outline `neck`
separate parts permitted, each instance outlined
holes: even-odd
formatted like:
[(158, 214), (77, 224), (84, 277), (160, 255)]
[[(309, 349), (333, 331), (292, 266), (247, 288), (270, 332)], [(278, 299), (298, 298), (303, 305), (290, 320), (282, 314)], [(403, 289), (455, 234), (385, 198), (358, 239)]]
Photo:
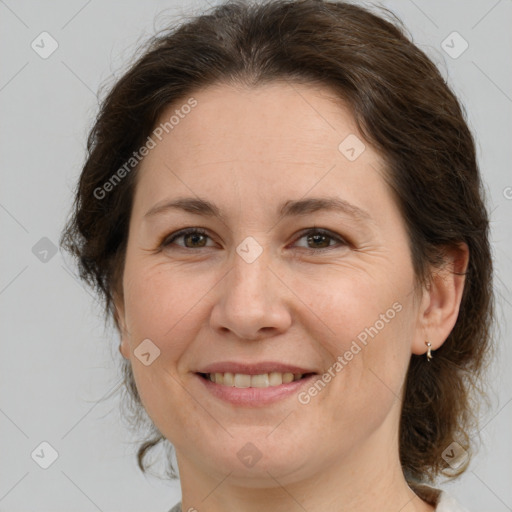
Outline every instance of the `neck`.
[(325, 512), (325, 510), (351, 512), (369, 512), (385, 510), (399, 510), (403, 512), (434, 512), (434, 507), (421, 499), (410, 489), (403, 475), (399, 461), (397, 442), (387, 448), (377, 437), (374, 441), (369, 441), (365, 447), (347, 455), (342, 462), (334, 461), (317, 471), (312, 468), (309, 476), (296, 479), (287, 474), (286, 479), (271, 475), (272, 471), (262, 471), (257, 478), (243, 479), (235, 476), (233, 472), (225, 474), (214, 473), (211, 467), (204, 470), (185, 458), (177, 450), (177, 454), (182, 490), (182, 511), (218, 512), (271, 510), (275, 512)]

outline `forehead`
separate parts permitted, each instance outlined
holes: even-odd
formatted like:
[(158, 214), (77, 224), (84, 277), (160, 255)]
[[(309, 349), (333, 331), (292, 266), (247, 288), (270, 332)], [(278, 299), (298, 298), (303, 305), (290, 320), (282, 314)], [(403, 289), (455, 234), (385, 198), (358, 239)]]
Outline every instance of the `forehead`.
[[(184, 158), (187, 164), (204, 160), (212, 154), (219, 156), (253, 158), (276, 161), (276, 157), (291, 158), (296, 154), (309, 159), (308, 163), (312, 165), (321, 154), (323, 159), (336, 156), (340, 136), (357, 131), (355, 122), (347, 107), (329, 89), (309, 84), (293, 84), (289, 82), (274, 82), (256, 87), (217, 85), (200, 90), (190, 96), (198, 103), (192, 110), (181, 118), (168, 135), (164, 134), (168, 147), (174, 151), (174, 156), (179, 159)], [(184, 107), (189, 98), (184, 98), (166, 109), (160, 119), (160, 124), (171, 118), (172, 114)], [(157, 152), (152, 152), (153, 157), (165, 152), (164, 145), (160, 144)]]
[[(382, 166), (382, 159), (360, 136), (354, 119), (350, 111), (330, 89), (308, 84), (278, 82), (252, 88), (217, 85), (197, 91), (168, 107), (162, 114), (156, 128), (160, 127), (161, 139), (155, 138), (156, 145), (143, 160), (138, 172), (136, 202), (150, 206), (172, 195), (222, 196), (224, 202), (236, 191), (238, 202), (257, 198), (261, 204), (278, 195), (281, 203), (285, 200), (302, 197), (314, 188), (316, 192), (338, 192), (342, 195), (353, 195), (364, 189), (371, 195), (373, 186), (383, 185), (380, 175)], [(353, 157), (356, 150), (356, 159), (346, 157), (346, 149), (353, 150), (348, 156)], [(195, 103), (193, 108), (183, 107)]]

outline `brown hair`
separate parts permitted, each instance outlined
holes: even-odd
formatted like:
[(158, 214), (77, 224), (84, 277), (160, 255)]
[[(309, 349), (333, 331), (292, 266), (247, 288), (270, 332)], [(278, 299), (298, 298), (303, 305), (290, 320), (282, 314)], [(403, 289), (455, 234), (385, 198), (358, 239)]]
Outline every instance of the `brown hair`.
[[(88, 155), (79, 180), (72, 214), (60, 243), (78, 258), (80, 275), (102, 295), (107, 317), (113, 317), (119, 329), (113, 302), (115, 295), (122, 297), (121, 281), (133, 195), (136, 167), (99, 200), (97, 192), (145, 141), (165, 108), (201, 88), (222, 83), (256, 86), (274, 80), (314, 83), (331, 88), (350, 107), (363, 137), (377, 148), (387, 164), (388, 179), (407, 225), (413, 263), (418, 282), (426, 286), (431, 271), (443, 263), (443, 249), (465, 241), (471, 254), (457, 323), (429, 365), (422, 357), (412, 355), (406, 379), (399, 437), (401, 465), (410, 484), (428, 481), (449, 469), (441, 454), (454, 440), (469, 451), (471, 430), (477, 420), (472, 393), (481, 389), (484, 364), (491, 351), (491, 331), (493, 314), (492, 265), (488, 236), (489, 224), (475, 152), (475, 146), (461, 106), (431, 60), (409, 40), (395, 18), (392, 22), (350, 3), (315, 0), (276, 0), (255, 5), (233, 0), (153, 37), (144, 53), (116, 83), (102, 103), (100, 111), (88, 139)], [(126, 390), (133, 401), (133, 410), (139, 418), (142, 407), (129, 362), (123, 360)], [(165, 438), (153, 427), (153, 436), (140, 447), (138, 454), (139, 467), (145, 472), (144, 458), (149, 450)], [(463, 472), (465, 466), (447, 475), (453, 477)]]

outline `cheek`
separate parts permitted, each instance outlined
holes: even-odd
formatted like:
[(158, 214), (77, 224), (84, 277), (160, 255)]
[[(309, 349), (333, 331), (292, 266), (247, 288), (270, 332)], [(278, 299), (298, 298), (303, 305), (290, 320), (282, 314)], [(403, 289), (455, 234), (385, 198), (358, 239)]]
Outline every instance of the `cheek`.
[[(176, 270), (171, 271), (164, 265), (145, 265), (141, 262), (127, 262), (125, 273), (126, 277), (125, 306), (130, 346), (135, 355), (132, 359), (132, 368), (137, 389), (145, 410), (156, 425), (167, 432), (175, 424), (168, 419), (176, 417), (176, 410), (183, 408), (189, 411), (195, 406), (185, 401), (188, 396), (178, 384), (180, 377), (177, 372), (177, 364), (196, 335), (199, 327), (195, 305), (199, 306), (211, 285), (204, 279), (193, 280), (183, 272)], [(136, 358), (138, 344), (147, 339), (151, 340), (158, 348), (158, 356), (147, 366)]]
[[(413, 313), (409, 306), (412, 277), (405, 272), (399, 277), (391, 272), (369, 273), (352, 269), (344, 269), (339, 272), (328, 274), (319, 273), (317, 279), (295, 280), (297, 295), (307, 298), (307, 305), (313, 314), (322, 321), (330, 335), (325, 338), (329, 341), (330, 352), (338, 355), (350, 349), (353, 341), (359, 344), (367, 355), (376, 352), (380, 353), (386, 343), (382, 341), (372, 344), (372, 340), (383, 340), (400, 338)], [(392, 343), (391, 352), (399, 347), (400, 343)]]
[[(380, 273), (346, 272), (306, 283), (301, 284), (303, 296), (308, 297), (308, 306), (326, 325), (324, 337), (317, 339), (330, 356), (325, 371), (331, 376), (324, 377), (330, 382), (326, 385), (333, 388), (334, 393), (318, 393), (318, 402), (339, 421), (346, 417), (347, 410), (353, 411), (356, 418), (358, 409), (363, 417), (370, 410), (375, 410), (377, 419), (377, 409), (388, 410), (392, 403), (400, 397), (401, 389), (411, 353), (410, 344), (414, 328), (415, 309), (412, 300), (413, 273), (405, 268), (401, 274), (395, 273), (390, 268)], [(310, 315), (313, 326), (315, 315)]]
[(205, 274), (198, 278), (176, 269), (170, 270), (163, 265), (144, 268), (141, 264), (137, 269), (128, 267), (127, 290), (125, 294), (126, 317), (133, 347), (140, 340), (147, 338), (152, 340), (167, 353), (169, 349), (178, 353), (185, 348), (184, 344), (187, 339), (186, 332), (189, 325), (198, 325), (191, 320), (196, 316), (200, 308), (196, 308), (206, 297), (215, 282)]

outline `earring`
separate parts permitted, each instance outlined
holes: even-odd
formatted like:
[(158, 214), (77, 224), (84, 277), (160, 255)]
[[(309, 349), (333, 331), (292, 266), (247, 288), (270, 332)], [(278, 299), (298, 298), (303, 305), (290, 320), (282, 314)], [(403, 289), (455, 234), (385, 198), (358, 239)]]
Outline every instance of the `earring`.
[(429, 341), (425, 341), (425, 343), (427, 346), (427, 351), (426, 358), (427, 356), (427, 361), (430, 362), (432, 358), (431, 347), (431, 343)]

